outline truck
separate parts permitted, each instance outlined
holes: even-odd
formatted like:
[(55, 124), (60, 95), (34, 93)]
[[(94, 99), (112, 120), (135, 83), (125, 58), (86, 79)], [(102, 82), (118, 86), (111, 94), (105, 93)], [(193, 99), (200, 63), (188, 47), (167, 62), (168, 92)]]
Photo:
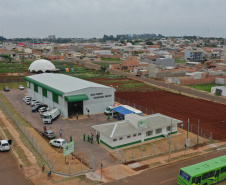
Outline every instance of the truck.
[(112, 114), (112, 110), (114, 115), (115, 114), (117, 113), (117, 112), (113, 110), (115, 108), (120, 106), (125, 108), (126, 109), (130, 110), (131, 111), (135, 113), (133, 114), (136, 114), (140, 116), (144, 115), (143, 114), (142, 111), (139, 110), (127, 105), (123, 105), (117, 104), (115, 106), (111, 106), (113, 105), (107, 107), (105, 111), (105, 114), (107, 114), (105, 115)]
[(113, 104), (115, 105), (111, 105), (107, 107), (104, 113), (107, 115), (112, 114), (112, 110), (114, 115), (115, 114), (118, 112), (113, 111), (113, 108), (117, 107), (121, 104)]
[(42, 114), (43, 123), (46, 124), (51, 124), (53, 120), (57, 119), (60, 115), (61, 113), (59, 109), (57, 108), (53, 108), (52, 110), (45, 112)]
[(12, 140), (7, 140), (9, 141), (5, 140), (0, 140), (0, 151), (9, 151), (10, 149), (10, 145), (12, 144)]

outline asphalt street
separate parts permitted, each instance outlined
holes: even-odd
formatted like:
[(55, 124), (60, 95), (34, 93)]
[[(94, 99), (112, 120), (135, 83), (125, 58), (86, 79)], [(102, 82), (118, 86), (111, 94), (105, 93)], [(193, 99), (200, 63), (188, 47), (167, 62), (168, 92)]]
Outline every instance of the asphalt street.
[(226, 154), (226, 150), (222, 150), (222, 151), (212, 153), (204, 155), (190, 159), (185, 160), (168, 165), (148, 170), (144, 172), (134, 176), (125, 178), (114, 182), (108, 183), (105, 185), (141, 185), (145, 184), (152, 185), (176, 185), (177, 183), (177, 179), (178, 173), (180, 168), (208, 160), (217, 157), (221, 156)]
[(22, 172), (23, 171), (19, 169), (18, 164), (16, 160), (10, 151), (6, 151), (8, 152), (0, 152), (0, 184), (3, 185), (31, 185), (31, 184), (27, 179)]

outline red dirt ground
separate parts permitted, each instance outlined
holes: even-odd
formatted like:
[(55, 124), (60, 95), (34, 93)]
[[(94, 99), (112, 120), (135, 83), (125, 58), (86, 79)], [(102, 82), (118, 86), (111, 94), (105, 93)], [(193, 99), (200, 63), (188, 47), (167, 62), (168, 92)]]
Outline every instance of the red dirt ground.
[(210, 101), (187, 97), (182, 95), (169, 92), (165, 91), (151, 91), (147, 92), (116, 92), (116, 97), (118, 97), (141, 106), (146, 107), (150, 110), (154, 110), (156, 112), (171, 116), (180, 120), (187, 122), (188, 118), (190, 119), (190, 124), (196, 127), (200, 119), (200, 128), (204, 129), (206, 133), (212, 133), (214, 139), (226, 141), (226, 106), (222, 104), (215, 103)]

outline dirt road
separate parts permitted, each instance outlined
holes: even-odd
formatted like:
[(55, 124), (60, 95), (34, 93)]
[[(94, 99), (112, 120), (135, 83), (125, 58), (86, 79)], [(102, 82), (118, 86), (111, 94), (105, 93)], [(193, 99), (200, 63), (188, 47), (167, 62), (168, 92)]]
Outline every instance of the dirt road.
[(12, 152), (1, 152), (0, 155), (0, 184), (5, 185), (31, 185), (31, 184), (27, 179), (22, 172), (23, 171), (19, 169), (17, 164), (18, 164), (16, 160), (12, 154), (10, 153)]

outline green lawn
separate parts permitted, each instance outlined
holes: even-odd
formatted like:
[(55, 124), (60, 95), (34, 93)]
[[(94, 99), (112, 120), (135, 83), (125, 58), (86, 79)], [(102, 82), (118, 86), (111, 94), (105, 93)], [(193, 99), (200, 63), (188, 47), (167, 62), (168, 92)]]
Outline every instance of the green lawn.
[(95, 64), (106, 67), (107, 68), (110, 66), (108, 65), (115, 64), (119, 64), (117, 63), (113, 63), (112, 61), (112, 63), (98, 62), (92, 62)]
[(101, 57), (101, 60), (104, 61), (122, 61), (122, 60), (115, 58), (107, 58)]
[(189, 87), (201, 90), (208, 92), (211, 92), (211, 87), (219, 86), (223, 86), (225, 85), (213, 84), (203, 84), (199, 85), (188, 85), (188, 87)]
[(175, 63), (185, 63), (185, 61), (184, 61), (179, 58), (175, 58)]

